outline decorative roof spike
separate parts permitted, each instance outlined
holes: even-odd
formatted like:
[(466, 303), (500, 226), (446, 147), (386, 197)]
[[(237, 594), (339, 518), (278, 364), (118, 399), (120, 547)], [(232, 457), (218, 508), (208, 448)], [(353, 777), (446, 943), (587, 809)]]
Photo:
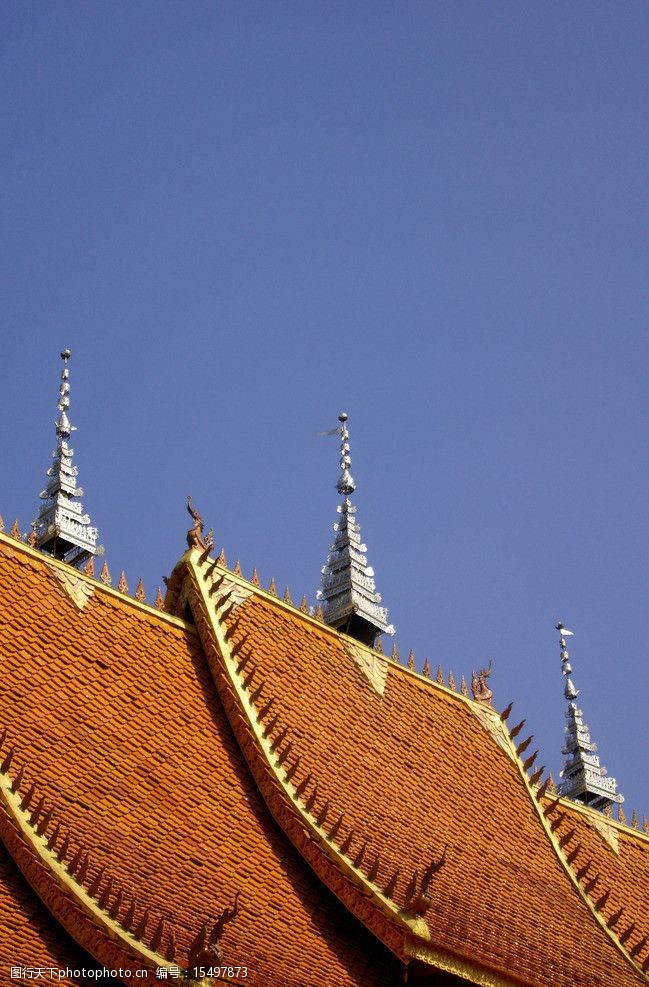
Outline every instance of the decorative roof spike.
[(237, 560), (234, 567), (233, 572), (235, 575), (243, 577), (243, 573), (239, 560)]
[(268, 591), (273, 596), (277, 597), (277, 590), (276, 583), (274, 578), (272, 576), (269, 584)]
[(146, 594), (145, 592), (142, 578), (140, 578), (135, 591), (134, 597), (137, 601), (142, 602), (146, 602)]
[(110, 573), (106, 561), (104, 561), (101, 572), (100, 577), (101, 581), (107, 585), (111, 585), (112, 581)]
[(158, 585), (154, 605), (159, 610), (164, 610), (164, 598), (161, 591), (160, 587)]
[(94, 556), (91, 556), (86, 563), (83, 568), (84, 573), (89, 576), (94, 578), (95, 573), (94, 560)]
[(452, 670), (450, 670), (449, 673), (449, 688), (454, 691), (456, 691), (456, 684), (454, 674)]
[(309, 613), (309, 608), (307, 599), (306, 595), (303, 595), (300, 605), (300, 610), (305, 613)]
[(157, 950), (161, 944), (164, 932), (164, 920), (165, 919), (161, 918), (154, 932), (149, 945), (153, 951), (157, 951)]
[(128, 585), (124, 569), (122, 570), (119, 578), (118, 585), (118, 590), (123, 593), (128, 593)]
[(123, 904), (124, 894), (123, 889), (120, 887), (109, 910), (109, 913), (114, 920), (117, 920)]
[(290, 592), (288, 586), (286, 586), (284, 594), (283, 599), (284, 602), (289, 605), (293, 605), (293, 603)]
[(256, 567), (253, 567), (253, 570), (250, 582), (256, 587), (260, 587), (260, 582)]
[(430, 678), (430, 671), (431, 673), (430, 663), (428, 658), (426, 658), (422, 669), (422, 673), (424, 677)]
[(415, 664), (415, 658), (414, 651), (410, 648), (407, 660), (407, 667), (411, 670), (415, 670), (416, 665)]
[(336, 484), (336, 489), (343, 499), (338, 508), (340, 518), (334, 526), (335, 537), (322, 573), (321, 587), (316, 596), (322, 604), (325, 622), (370, 646), (374, 646), (379, 635), (384, 633), (393, 634), (395, 629), (388, 623), (387, 609), (380, 606), (381, 598), (375, 589), (374, 572), (367, 562), (366, 547), (361, 540), (360, 529), (356, 519), (356, 507), (351, 504), (350, 497), (357, 487), (350, 472), (351, 461), (347, 413), (341, 412), (338, 418), (341, 425), (333, 431), (340, 436), (341, 443), (340, 462), (341, 473)]
[(391, 659), (396, 662), (400, 664), (400, 657), (396, 642), (394, 642), (391, 654)]
[(445, 685), (443, 670), (441, 664), (438, 664), (436, 676), (436, 680), (438, 684)]
[(627, 820), (622, 806), (619, 802), (617, 808), (618, 817), (618, 821), (622, 824), (627, 824)]
[(558, 790), (560, 795), (573, 799), (599, 810), (606, 810), (614, 801), (619, 806), (624, 800), (623, 796), (617, 792), (617, 784), (615, 778), (608, 777), (606, 770), (600, 763), (596, 745), (591, 740), (588, 726), (584, 723), (582, 710), (577, 707), (576, 700), (579, 693), (571, 678), (572, 670), (565, 638), (574, 635), (559, 622), (555, 626), (560, 636), (559, 642), (562, 670), (565, 680), (564, 695), (568, 703), (565, 732), (566, 739), (562, 752), (567, 757), (561, 774), (562, 780)]
[(133, 934), (136, 939), (143, 941), (150, 914), (150, 908), (147, 906)]
[(57, 444), (52, 454), (52, 466), (47, 470), (48, 484), (39, 496), (44, 501), (33, 524), (37, 537), (37, 548), (78, 568), (91, 557), (103, 554), (103, 547), (97, 545), (98, 529), (92, 526), (89, 515), (84, 513), (81, 501), (83, 490), (77, 486), (77, 468), (73, 463), (73, 450), (68, 443), (72, 432), (76, 427), (71, 425), (68, 416), (70, 389), (68, 363), (71, 351), (67, 349), (61, 352), (63, 362), (57, 407), (60, 415), (55, 423)]
[(397, 868), (391, 877), (386, 885), (383, 890), (384, 895), (388, 898), (392, 898), (395, 892), (398, 879), (400, 875), (400, 870), (401, 869)]
[(17, 517), (16, 518), (11, 529), (10, 534), (12, 538), (16, 539), (20, 539), (21, 535), (20, 529), (20, 525)]
[(131, 903), (127, 912), (123, 918), (121, 923), (124, 928), (130, 931), (132, 927), (135, 916), (136, 906), (135, 898)]
[(461, 684), (461, 692), (463, 696), (468, 697), (468, 688), (465, 677), (466, 676), (462, 675)]
[(4, 521), (2, 516), (0, 513), (0, 532), (4, 532), (5, 530)]
[(639, 819), (638, 814), (636, 809), (634, 809), (632, 815), (631, 824), (634, 829), (639, 830)]

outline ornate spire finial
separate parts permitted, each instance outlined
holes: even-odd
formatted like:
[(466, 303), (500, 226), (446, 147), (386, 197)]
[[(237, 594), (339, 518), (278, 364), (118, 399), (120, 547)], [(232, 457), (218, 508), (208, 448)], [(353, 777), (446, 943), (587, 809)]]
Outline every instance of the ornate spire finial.
[(381, 598), (375, 590), (374, 571), (367, 563), (366, 546), (361, 543), (360, 529), (356, 520), (356, 507), (351, 504), (350, 497), (357, 487), (350, 471), (351, 461), (347, 412), (341, 412), (338, 417), (340, 426), (326, 434), (339, 434), (341, 441), (340, 464), (341, 474), (335, 487), (344, 499), (337, 509), (341, 519), (334, 526), (335, 536), (326, 564), (322, 570), (321, 588), (317, 594), (326, 622), (365, 643), (374, 646), (380, 633), (394, 634), (394, 628), (388, 624), (387, 609), (380, 606)]
[(37, 547), (59, 559), (78, 567), (93, 556), (103, 554), (103, 547), (97, 545), (98, 530), (91, 525), (89, 515), (84, 514), (80, 499), (84, 491), (76, 485), (77, 467), (73, 465), (73, 450), (68, 444), (71, 434), (77, 428), (71, 424), (68, 416), (70, 388), (68, 362), (72, 353), (67, 348), (60, 353), (63, 363), (57, 408), (60, 415), (55, 423), (57, 446), (52, 455), (53, 463), (46, 473), (49, 478), (47, 486), (39, 496), (46, 502), (41, 506), (38, 516), (32, 523), (36, 535)]
[(341, 457), (340, 462), (341, 474), (336, 485), (338, 492), (346, 497), (353, 493), (356, 487), (354, 480), (349, 471), (351, 465), (351, 461), (349, 439), (349, 433), (346, 424), (349, 415), (344, 411), (339, 414), (338, 419), (341, 424), (339, 430), (341, 441)]
[(588, 726), (584, 723), (582, 710), (578, 708), (575, 701), (579, 694), (571, 678), (572, 670), (565, 638), (574, 634), (560, 622), (554, 625), (560, 636), (559, 642), (562, 670), (565, 680), (564, 695), (568, 703), (565, 732), (567, 740), (561, 752), (567, 756), (561, 775), (563, 779), (558, 793), (600, 810), (605, 810), (612, 802), (621, 803), (625, 800), (618, 792), (615, 778), (607, 777), (606, 768), (601, 766), (599, 757), (596, 753), (597, 745), (591, 742)]

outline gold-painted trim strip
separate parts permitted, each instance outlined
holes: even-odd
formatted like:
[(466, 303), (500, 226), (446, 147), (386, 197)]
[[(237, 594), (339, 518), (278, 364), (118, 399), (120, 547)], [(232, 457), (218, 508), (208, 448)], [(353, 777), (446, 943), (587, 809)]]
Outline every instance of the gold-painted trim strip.
[[(192, 552), (187, 564), (210, 628), (214, 636), (221, 667), (225, 670), (229, 688), (236, 697), (237, 705), (245, 714), (245, 721), (254, 737), (256, 749), (262, 754), (264, 764), (306, 830), (310, 833), (311, 839), (348, 879), (370, 898), (383, 916), (401, 928), (403, 935), (413, 934), (427, 938), (431, 935), (426, 925), (421, 920), (408, 916), (375, 885), (368, 881), (366, 875), (342, 854), (303, 806), (295, 786), (282, 778), (282, 767), (277, 761), (271, 746), (271, 741), (263, 736), (263, 726), (258, 717), (257, 709), (250, 700), (240, 681), (237, 671), (237, 665), (222, 629), (218, 613), (221, 608), (227, 605), (227, 599), (214, 602), (207, 591), (205, 572), (198, 563), (200, 553)], [(218, 574), (223, 576), (224, 572), (219, 566)]]
[(103, 582), (97, 577), (92, 577), (83, 572), (30, 546), (26, 543), (0, 532), (0, 542), (12, 550), (21, 552), (47, 567), (59, 570), (66, 576), (73, 575), (90, 584), (95, 592), (100, 591), (121, 601), (137, 609), (154, 616), (176, 627), (196, 633), (195, 627), (182, 619), (171, 615), (145, 602), (140, 601)]
[[(523, 766), (522, 760), (518, 755), (513, 741), (508, 737), (508, 742), (511, 746), (514, 760), (534, 808), (558, 860), (571, 883), (599, 926), (618, 951), (644, 983), (649, 983), (649, 978), (623, 945), (597, 909), (569, 864), (559, 843), (543, 811), (540, 803), (536, 797), (535, 791)], [(556, 801), (563, 803), (563, 799), (557, 797)]]
[(452, 956), (440, 952), (425, 944), (407, 942), (406, 951), (409, 957), (422, 961), (443, 971), (459, 976), (473, 984), (483, 987), (516, 987), (516, 982), (505, 978), (498, 974), (488, 970), (482, 969)]
[[(123, 948), (133, 951), (149, 963), (169, 968), (174, 965), (160, 954), (150, 949), (110, 916), (108, 910), (102, 909), (98, 903), (70, 873), (65, 866), (48, 846), (45, 833), (41, 837), (31, 823), (29, 812), (21, 807), (22, 797), (19, 791), (14, 792), (8, 773), (0, 773), (0, 802), (25, 842), (62, 891), (70, 896), (74, 901), (110, 939), (118, 942)], [(73, 930), (67, 930), (74, 936)], [(37, 894), (39, 889), (33, 888)]]

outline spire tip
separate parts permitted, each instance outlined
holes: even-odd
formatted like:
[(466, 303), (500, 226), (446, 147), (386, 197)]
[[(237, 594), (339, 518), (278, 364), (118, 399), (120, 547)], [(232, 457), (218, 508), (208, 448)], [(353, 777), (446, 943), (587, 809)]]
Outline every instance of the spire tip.
[(73, 450), (68, 444), (71, 434), (77, 429), (69, 421), (70, 394), (69, 371), (66, 363), (72, 353), (68, 347), (59, 353), (65, 364), (60, 376), (61, 380), (57, 405), (60, 417), (54, 422), (58, 445), (52, 454), (52, 465), (47, 472), (48, 483), (40, 498), (45, 500), (33, 525), (38, 548), (78, 568), (92, 556), (102, 554), (103, 550), (97, 543), (98, 530), (91, 525), (89, 516), (84, 513), (81, 501), (83, 489), (77, 485), (77, 468), (73, 462)]
[(574, 635), (560, 622), (554, 626), (561, 636), (559, 642), (562, 673), (565, 678), (564, 696), (568, 703), (566, 714), (566, 742), (562, 752), (567, 756), (561, 775), (563, 780), (559, 790), (560, 794), (600, 810), (605, 810), (614, 802), (619, 803), (623, 801), (623, 796), (617, 792), (617, 784), (615, 779), (607, 775), (606, 768), (601, 766), (596, 744), (592, 742), (588, 726), (583, 719), (583, 711), (577, 707), (576, 699), (580, 693), (571, 679), (572, 669), (566, 644), (565, 637)]

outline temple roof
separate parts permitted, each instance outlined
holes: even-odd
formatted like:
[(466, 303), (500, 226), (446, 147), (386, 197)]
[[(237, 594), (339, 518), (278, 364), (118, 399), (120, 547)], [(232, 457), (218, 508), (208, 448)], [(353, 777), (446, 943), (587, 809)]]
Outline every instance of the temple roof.
[[(70, 833), (65, 859), (70, 866), (78, 849), (90, 855), (82, 884), (87, 891), (106, 868), (94, 892), (100, 899), (112, 879), (105, 905), (113, 911), (119, 894), (118, 920), (136, 903), (130, 926), (136, 931), (148, 909), (149, 918), (139, 938), (147, 950), (162, 920), (164, 933), (156, 951), (162, 965), (173, 939), (175, 957), (184, 964), (203, 922), (209, 923), (241, 893), (241, 914), (225, 929), (224, 946), (231, 961), (254, 967), (253, 984), (283, 983), (284, 970), (292, 969), (295, 983), (373, 984), (388, 956), (370, 953), (370, 936), (351, 916), (336, 914), (329, 896), (297, 853), (277, 831), (250, 776), (220, 702), (195, 628), (0, 534), (0, 652), (3, 657), (4, 750), (15, 749), (9, 773), (14, 781), (23, 770), (20, 791), (26, 794), (32, 784), (54, 813), (45, 835), (63, 827), (54, 844), (59, 851)], [(110, 938), (107, 915), (92, 915), (80, 924), (76, 911), (69, 930), (84, 949)], [(356, 972), (358, 942), (367, 941), (365, 971)], [(76, 583), (82, 583), (87, 593), (75, 595)], [(66, 912), (54, 915), (65, 926)]]
[(189, 549), (170, 576), (164, 613), (5, 535), (0, 535), (0, 645), (5, 736), (0, 784), (6, 804), (0, 835), (22, 874), (15, 910), (22, 916), (30, 885), (46, 895), (52, 920), (101, 963), (120, 935), (135, 964), (186, 964), (201, 924), (211, 922), (240, 895), (240, 911), (224, 930), (222, 945), (225, 961), (249, 966), (252, 986), (397, 983), (399, 964), (409, 964), (411, 984), (428, 984), (439, 970), (472, 983), (564, 987), (617, 987), (648, 982), (649, 837), (552, 793), (533, 770), (527, 741), (494, 710), (393, 661), (230, 571), (205, 548)]

